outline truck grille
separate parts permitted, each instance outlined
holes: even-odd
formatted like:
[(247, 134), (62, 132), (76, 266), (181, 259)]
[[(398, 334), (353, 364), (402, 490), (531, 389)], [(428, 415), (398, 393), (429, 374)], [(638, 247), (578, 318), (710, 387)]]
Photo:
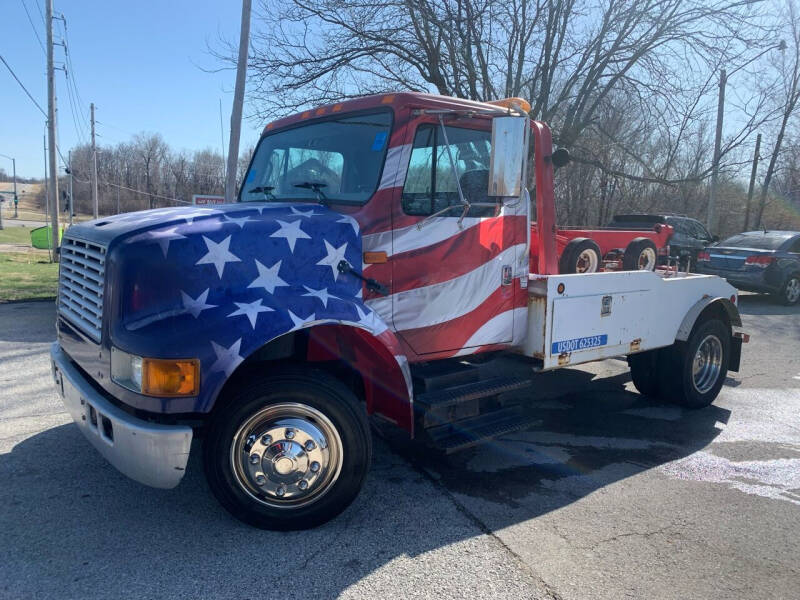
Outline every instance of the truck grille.
[(101, 339), (101, 335), (106, 248), (98, 244), (68, 237), (63, 237), (60, 258), (60, 278), (58, 302), (58, 311), (60, 316), (98, 343)]

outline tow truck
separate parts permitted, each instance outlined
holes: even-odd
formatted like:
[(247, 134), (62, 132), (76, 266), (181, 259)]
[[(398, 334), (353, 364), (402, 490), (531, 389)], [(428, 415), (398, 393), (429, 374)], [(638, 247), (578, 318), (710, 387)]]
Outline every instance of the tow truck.
[[(210, 207), (170, 207), (114, 216), (71, 226), (61, 244), (56, 340), (51, 349), (54, 383), (75, 423), (97, 450), (123, 474), (150, 487), (173, 488), (182, 480), (194, 438), (202, 438), (203, 467), (212, 493), (232, 515), (256, 527), (285, 530), (314, 527), (338, 515), (358, 496), (373, 452), (369, 420), (448, 453), (530, 426), (523, 398), (536, 395), (536, 373), (627, 355), (634, 385), (642, 393), (695, 409), (716, 399), (728, 371), (738, 371), (743, 340), (736, 290), (719, 277), (666, 270), (559, 274), (553, 183), (554, 169), (568, 163), (568, 153), (553, 148), (549, 126), (528, 118), (529, 105), (519, 98), (486, 103), (417, 93), (372, 95), (309, 110), (266, 125), (235, 203)], [(511, 353), (530, 363), (530, 377), (482, 376), (476, 364)], [(525, 189), (530, 167), (534, 190)]]

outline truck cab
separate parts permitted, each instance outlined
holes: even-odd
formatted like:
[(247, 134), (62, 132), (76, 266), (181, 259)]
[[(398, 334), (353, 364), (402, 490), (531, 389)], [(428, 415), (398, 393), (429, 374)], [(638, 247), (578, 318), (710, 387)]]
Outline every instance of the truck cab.
[[(741, 342), (736, 290), (719, 277), (662, 271), (559, 274), (553, 190), (554, 153), (548, 126), (528, 119), (525, 100), (510, 99), (489, 104), (412, 92), (372, 96), (317, 108), (268, 124), (257, 147), (235, 203), (210, 207), (175, 207), (119, 215), (70, 227), (62, 242), (56, 342), (52, 349), (54, 382), (75, 422), (90, 441), (119, 471), (149, 486), (173, 488), (183, 477), (194, 436), (202, 437), (203, 466), (212, 491), (223, 506), (240, 519), (259, 527), (288, 530), (315, 526), (339, 514), (355, 498), (363, 482), (371, 455), (370, 421), (449, 453), (529, 425), (524, 403), (507, 403), (505, 393), (532, 387), (538, 372), (615, 356), (628, 356), (634, 383), (641, 392), (693, 407), (704, 407), (716, 398), (728, 370), (738, 370)], [(530, 378), (481, 377), (475, 362), (510, 352), (530, 361)]]

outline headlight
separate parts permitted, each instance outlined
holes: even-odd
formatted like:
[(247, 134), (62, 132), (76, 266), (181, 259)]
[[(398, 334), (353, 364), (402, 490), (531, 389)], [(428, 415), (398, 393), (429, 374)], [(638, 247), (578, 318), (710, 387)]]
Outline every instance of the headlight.
[(111, 379), (116, 383), (135, 392), (142, 393), (142, 367), (143, 359), (141, 357), (124, 352), (116, 348), (112, 347), (111, 352)]
[(111, 360), (111, 377), (114, 382), (135, 392), (147, 395), (164, 397), (185, 396), (193, 396), (199, 394), (199, 359), (155, 359), (137, 356), (112, 347)]

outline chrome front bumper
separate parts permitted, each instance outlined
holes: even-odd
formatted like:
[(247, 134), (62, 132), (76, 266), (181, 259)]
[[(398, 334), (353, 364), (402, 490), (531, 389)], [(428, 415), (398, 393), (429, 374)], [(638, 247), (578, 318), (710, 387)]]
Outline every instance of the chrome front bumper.
[(156, 424), (136, 418), (113, 405), (94, 389), (85, 378), (72, 364), (57, 342), (51, 346), (53, 375), (56, 387), (68, 411), (84, 435), (101, 454), (119, 471), (134, 480), (146, 485), (159, 488), (173, 488), (179, 483), (184, 474), (190, 451), (193, 430), (188, 426)]

